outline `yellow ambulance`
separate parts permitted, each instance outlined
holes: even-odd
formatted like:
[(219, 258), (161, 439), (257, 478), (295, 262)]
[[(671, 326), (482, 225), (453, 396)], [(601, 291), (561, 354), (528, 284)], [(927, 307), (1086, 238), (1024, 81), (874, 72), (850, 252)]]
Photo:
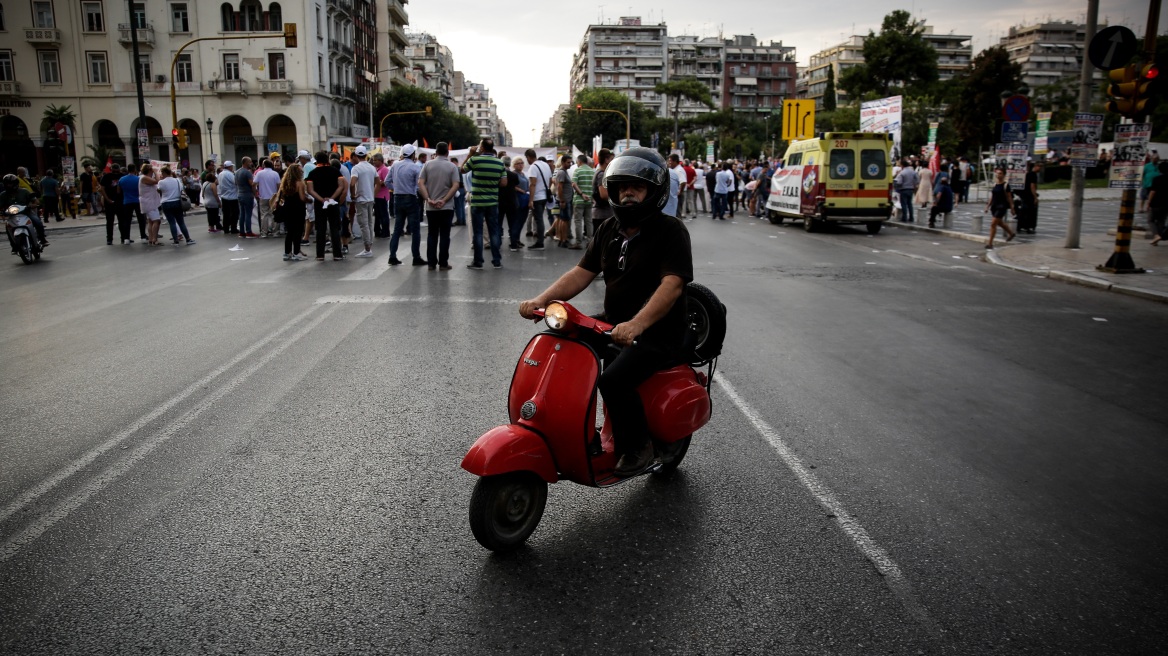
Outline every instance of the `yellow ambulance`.
[(829, 224), (864, 224), (870, 234), (878, 234), (883, 221), (891, 217), (892, 168), (889, 158), (892, 142), (892, 136), (884, 133), (828, 132), (818, 138), (791, 142), (786, 152), (783, 167), (773, 175), (766, 207), (768, 217), (773, 224), (780, 224), (786, 219), (801, 219), (806, 230), (810, 232), (825, 228)]

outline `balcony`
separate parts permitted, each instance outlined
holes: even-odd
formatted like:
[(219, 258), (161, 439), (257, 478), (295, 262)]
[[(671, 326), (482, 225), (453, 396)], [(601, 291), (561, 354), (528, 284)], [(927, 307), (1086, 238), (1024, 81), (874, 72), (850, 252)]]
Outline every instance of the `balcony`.
[(19, 82), (13, 81), (0, 81), (0, 97), (8, 97), (19, 96), (21, 93), (21, 86)]
[(335, 84), (331, 86), (332, 95), (351, 102), (355, 102), (357, 94), (355, 88)]
[(390, 20), (395, 23), (402, 24), (408, 24), (408, 15), (402, 3), (398, 0), (388, 0), (388, 8), (390, 16)]
[(45, 44), (57, 45), (62, 42), (62, 35), (60, 29), (52, 28), (37, 28), (29, 27), (24, 29), (25, 38), (30, 44), (39, 45), (47, 45)]
[(257, 79), (257, 84), (261, 94), (282, 93), (292, 96), (293, 84), (291, 80), (283, 80)]
[(350, 14), (353, 9), (353, 0), (327, 0), (327, 6), (331, 9), (339, 9)]
[(391, 41), (395, 42), (404, 48), (410, 45), (408, 38), (400, 25), (396, 24), (391, 24), (386, 28)]
[(231, 94), (236, 93), (246, 97), (247, 95), (247, 86), (245, 81), (237, 79), (227, 80), (223, 78), (218, 80), (213, 80), (208, 83), (208, 87), (218, 94)]
[(340, 54), (350, 59), (351, 60), (354, 55), (354, 50), (352, 46), (345, 44), (338, 40), (329, 38), (329, 51)]
[[(139, 27), (136, 29), (138, 42), (139, 46), (144, 46), (153, 47), (155, 43), (155, 33), (153, 27), (148, 26), (144, 27)], [(118, 29), (119, 35), (118, 39), (119, 43), (128, 48), (132, 47), (131, 28), (131, 24), (119, 24)]]

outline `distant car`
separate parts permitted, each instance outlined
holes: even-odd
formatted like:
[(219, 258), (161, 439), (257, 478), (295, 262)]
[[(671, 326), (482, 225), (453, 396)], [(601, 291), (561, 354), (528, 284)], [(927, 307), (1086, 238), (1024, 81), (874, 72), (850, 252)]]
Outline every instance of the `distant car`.
[(783, 168), (774, 174), (766, 207), (771, 223), (780, 224), (786, 219), (802, 219), (807, 232), (818, 230), (829, 224), (864, 224), (870, 234), (878, 234), (885, 219), (890, 218), (893, 205), (891, 199), (892, 176), (889, 155), (892, 145), (892, 136), (885, 133), (843, 133), (829, 132), (819, 138), (792, 142), (786, 151)]

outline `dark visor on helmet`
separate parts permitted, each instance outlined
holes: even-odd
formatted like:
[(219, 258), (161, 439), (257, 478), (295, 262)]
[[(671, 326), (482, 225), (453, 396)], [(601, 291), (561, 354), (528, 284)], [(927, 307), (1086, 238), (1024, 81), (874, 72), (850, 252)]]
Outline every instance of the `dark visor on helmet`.
[(632, 156), (628, 157), (617, 157), (609, 164), (605, 171), (605, 178), (614, 182), (621, 181), (628, 181), (632, 179), (639, 179), (651, 184), (662, 185), (666, 179), (665, 169), (648, 160), (638, 157)]

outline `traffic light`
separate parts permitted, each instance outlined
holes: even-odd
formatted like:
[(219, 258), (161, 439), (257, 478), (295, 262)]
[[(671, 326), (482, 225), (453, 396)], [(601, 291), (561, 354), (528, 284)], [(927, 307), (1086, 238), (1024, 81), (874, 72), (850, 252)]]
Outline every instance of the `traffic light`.
[(189, 144), (188, 134), (186, 129), (178, 128), (177, 147), (180, 150), (184, 150), (188, 148)]
[(284, 23), (284, 30), (285, 48), (297, 48), (297, 23)]
[(426, 106), (425, 109), (425, 115), (428, 117), (432, 117), (432, 107), (430, 106)]
[(1142, 65), (1131, 64), (1122, 68), (1110, 70), (1108, 76), (1111, 82), (1106, 93), (1112, 98), (1106, 105), (1107, 111), (1131, 118), (1141, 116), (1149, 109), (1153, 99), (1151, 89), (1154, 81), (1158, 76), (1158, 68), (1154, 62)]
[(576, 106), (576, 110), (578, 115), (582, 114), (582, 109), (583, 109), (581, 104), (577, 104)]
[(180, 130), (177, 128), (172, 128), (172, 140), (171, 145), (176, 151), (182, 149), (179, 145), (179, 138)]

